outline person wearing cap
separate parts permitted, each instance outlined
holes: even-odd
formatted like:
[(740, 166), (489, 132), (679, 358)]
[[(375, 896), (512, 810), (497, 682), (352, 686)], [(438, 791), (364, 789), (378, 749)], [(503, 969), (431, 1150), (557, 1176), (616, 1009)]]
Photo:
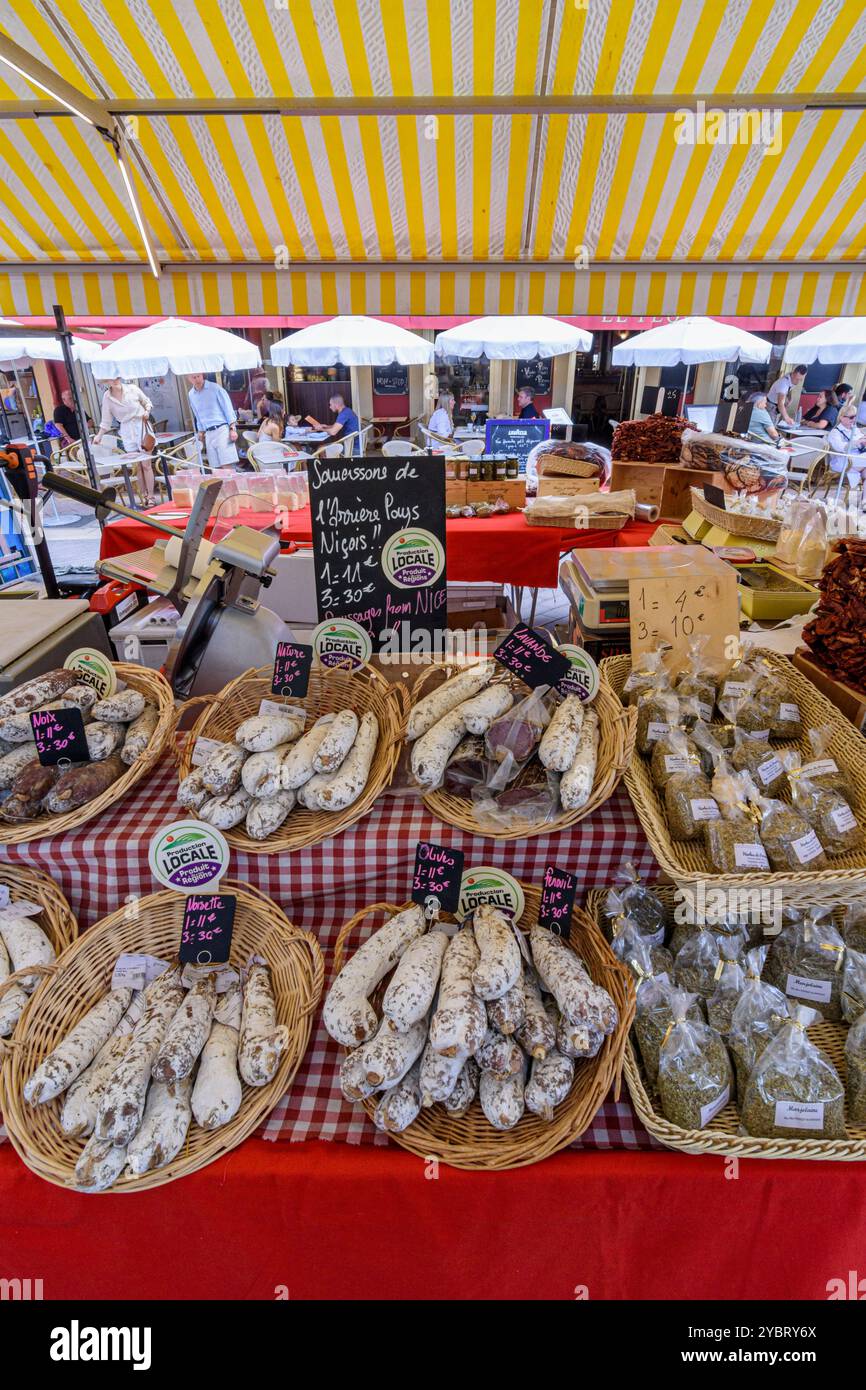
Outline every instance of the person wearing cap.
[(771, 416), (781, 420), (790, 425), (794, 426), (795, 422), (788, 413), (787, 404), (792, 390), (802, 385), (807, 373), (807, 366), (795, 366), (789, 374), (783, 374), (772, 384), (767, 393), (767, 400)]
[(517, 402), (519, 413), (517, 418), (524, 419), (536, 419), (540, 418), (539, 413), (534, 404), (534, 390), (529, 387), (525, 386), (520, 388), (517, 394)]
[(208, 464), (212, 469), (238, 464), (236, 413), (228, 393), (215, 382), (206, 379), (203, 373), (194, 373), (187, 376), (190, 386), (188, 397), (195, 429), (201, 442), (206, 446)]

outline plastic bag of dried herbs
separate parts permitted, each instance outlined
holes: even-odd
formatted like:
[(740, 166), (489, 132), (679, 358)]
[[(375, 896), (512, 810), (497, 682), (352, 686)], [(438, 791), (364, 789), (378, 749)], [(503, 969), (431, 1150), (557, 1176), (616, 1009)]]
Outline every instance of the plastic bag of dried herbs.
[(711, 920), (699, 924), (679, 922), (675, 925), (668, 944), (670, 950), (675, 959), (686, 942), (693, 938), (698, 932), (704, 930), (708, 931), (720, 940), (735, 939), (739, 941), (742, 949), (749, 945), (756, 944), (762, 939), (763, 929), (760, 922), (754, 923), (739, 920), (735, 914), (716, 920)]
[(750, 805), (748, 799), (749, 786), (746, 774), (732, 772), (723, 753), (716, 759), (716, 769), (711, 785), (711, 793), (721, 812), (720, 818), (706, 822), (704, 828), (704, 846), (711, 868), (717, 873), (738, 875), (751, 872), (769, 871), (770, 863), (758, 829), (758, 813)]
[(700, 757), (697, 745), (682, 727), (675, 727), (653, 743), (650, 766), (652, 780), (657, 789), (663, 791), (668, 779), (675, 774), (687, 771), (693, 766), (692, 759)]
[(702, 1129), (721, 1111), (731, 1098), (733, 1075), (727, 1050), (718, 1033), (706, 1024), (692, 1019), (689, 1012), (695, 1001), (695, 996), (685, 991), (673, 990), (670, 997), (673, 1024), (662, 1043), (659, 1056), (658, 1088), (664, 1115), (672, 1123), (686, 1129)]
[(753, 662), (759, 684), (771, 696), (773, 711), (771, 717), (770, 736), (777, 739), (794, 740), (801, 738), (803, 731), (801, 711), (782, 672), (776, 669), (766, 657), (756, 656)]
[(847, 1095), (849, 1124), (854, 1125), (866, 1125), (866, 1014), (862, 1014), (849, 1031), (845, 1046), (847, 1073)]
[(811, 872), (828, 867), (828, 860), (823, 846), (816, 832), (798, 810), (779, 800), (762, 797), (753, 786), (749, 799), (760, 813), (760, 835), (773, 871)]
[(728, 1047), (735, 1064), (738, 1096), (742, 1105), (749, 1076), (764, 1050), (789, 1016), (789, 1001), (783, 992), (762, 978), (762, 972), (769, 949), (767, 944), (748, 951), (745, 958), (743, 987), (734, 1009), (727, 1038)]
[(832, 725), (827, 724), (808, 730), (808, 738), (812, 752), (812, 758), (801, 766), (801, 776), (806, 776), (810, 781), (837, 791), (853, 806), (855, 799), (854, 790), (846, 772), (840, 769), (830, 749), (834, 732)]
[[(707, 777), (712, 779), (715, 769), (718, 756), (724, 751), (724, 745), (718, 736), (719, 726), (710, 727), (702, 721), (697, 721), (690, 731), (690, 738), (697, 748), (701, 761), (702, 770)], [(733, 726), (725, 726), (730, 728), (733, 739)]]
[(640, 655), (625, 680), (622, 693), (624, 702), (629, 705), (635, 705), (641, 695), (653, 689), (659, 684), (670, 684), (670, 679), (664, 664), (665, 658), (670, 651), (670, 647), (663, 647), (653, 651), (645, 652)]
[[(658, 1076), (659, 1054), (662, 1042), (673, 1024), (671, 1005), (672, 984), (667, 972), (656, 972), (653, 966), (651, 947), (644, 941), (635, 943), (633, 953), (627, 962), (635, 979), (636, 995), (636, 1007), (634, 1031), (641, 1057), (650, 1085), (656, 1087)], [(702, 1001), (696, 998), (691, 1005), (688, 1017), (697, 1022), (704, 1022), (705, 1016)]]
[(645, 756), (651, 753), (654, 742), (670, 733), (680, 722), (680, 702), (669, 683), (666, 673), (664, 681), (660, 681), (650, 690), (643, 692), (637, 699), (636, 743), (637, 750)]
[(768, 796), (777, 796), (782, 790), (785, 784), (785, 765), (766, 739), (759, 739), (751, 736), (741, 729), (736, 729), (734, 733), (734, 744), (729, 756), (731, 765), (735, 770), (748, 772), (761, 794)]
[(717, 937), (719, 960), (715, 973), (715, 988), (707, 1000), (707, 1015), (710, 1026), (724, 1037), (729, 1033), (734, 1011), (745, 982), (742, 958), (742, 937)]
[(614, 884), (606, 895), (604, 910), (606, 918), (610, 921), (622, 916), (631, 918), (637, 925), (643, 935), (658, 943), (663, 941), (667, 925), (667, 915), (665, 907), (658, 895), (643, 883), (633, 861), (627, 860), (622, 863), (616, 872)]
[(854, 1024), (866, 1010), (866, 953), (849, 948), (845, 952), (840, 999), (842, 1017), (848, 1024)]
[(742, 678), (737, 680), (725, 679), (718, 700), (718, 707), (725, 721), (749, 733), (768, 740), (776, 701), (771, 690), (763, 688), (754, 671), (747, 667), (742, 673)]
[(741, 1106), (742, 1131), (754, 1136), (786, 1138), (844, 1138), (845, 1132), (843, 1084), (830, 1059), (809, 1039), (805, 1029), (819, 1018), (814, 1009), (795, 1004), (788, 1020), (768, 1045), (752, 1070)]
[(705, 824), (720, 817), (718, 805), (712, 797), (710, 783), (701, 770), (699, 757), (695, 757), (688, 771), (673, 774), (668, 780), (664, 790), (665, 816), (671, 837), (676, 841), (687, 841), (701, 838)]
[(721, 675), (718, 665), (710, 660), (707, 654), (709, 636), (704, 634), (693, 638), (689, 644), (685, 658), (675, 678), (674, 685), (677, 693), (682, 699), (695, 699), (697, 706), (697, 716), (706, 722), (712, 721), (714, 712), (717, 688)]
[(611, 950), (626, 965), (634, 958), (640, 946), (640, 959), (643, 959), (644, 947), (648, 950), (654, 975), (667, 974), (672, 977), (674, 959), (670, 951), (652, 937), (644, 936), (638, 925), (633, 919), (621, 915), (612, 921)]
[(840, 933), (847, 947), (853, 950), (866, 952), (866, 906), (853, 903), (846, 905), (843, 923), (840, 928)]
[(813, 909), (804, 920), (787, 925), (773, 941), (763, 976), (792, 999), (812, 1004), (827, 1021), (839, 1021), (841, 1017), (841, 997), (845, 946), (829, 915), (829, 909)]
[(674, 977), (677, 988), (698, 995), (706, 1001), (713, 992), (716, 984), (716, 973), (721, 957), (719, 938), (705, 928), (701, 929), (684, 943), (674, 962)]
[(848, 802), (838, 791), (821, 785), (800, 774), (792, 773), (790, 784), (793, 805), (814, 829), (827, 854), (832, 856), (856, 851), (862, 845), (863, 837), (862, 829)]

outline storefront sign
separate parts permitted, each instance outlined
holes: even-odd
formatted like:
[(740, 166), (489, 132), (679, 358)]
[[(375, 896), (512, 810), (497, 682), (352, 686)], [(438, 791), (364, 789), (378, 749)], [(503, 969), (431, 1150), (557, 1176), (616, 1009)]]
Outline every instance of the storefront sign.
[(36, 710), (29, 715), (34, 736), (36, 753), (42, 766), (52, 766), (62, 763), (85, 762), (90, 761), (83, 716), (80, 710), (74, 708), (62, 710)]
[(237, 898), (232, 895), (194, 893), (187, 897), (184, 910), (179, 950), (180, 963), (213, 964), (226, 962), (229, 958)]
[(113, 694), (117, 687), (117, 678), (115, 669), (109, 657), (92, 648), (82, 648), (74, 651), (64, 660), (64, 668), (75, 671), (79, 675), (81, 683), (88, 685), (96, 690), (101, 700)]
[(426, 907), (428, 897), (433, 897), (437, 900), (440, 912), (455, 912), (459, 904), (465, 856), (462, 851), (428, 842), (419, 842), (416, 848), (415, 864), (412, 886), (412, 901)]
[(545, 870), (539, 914), (539, 924), (562, 936), (568, 936), (578, 883), (577, 877), (568, 871), (549, 864)]
[(500, 664), (530, 687), (547, 686), (556, 686), (569, 675), (571, 668), (569, 658), (556, 649), (543, 634), (519, 623), (495, 648), (493, 656)]
[(517, 457), (523, 469), (530, 452), (538, 444), (548, 439), (550, 435), (550, 421), (544, 418), (520, 420), (516, 418), (497, 418), (486, 421), (485, 453)]
[(508, 914), (514, 922), (519, 922), (525, 910), (525, 896), (518, 881), (502, 869), (490, 866), (468, 869), (462, 876), (458, 912), (461, 917), (465, 917), (482, 903), (489, 903)]
[(195, 819), (177, 821), (159, 830), (151, 839), (149, 849), (149, 865), (154, 876), (164, 887), (186, 893), (195, 890), (202, 891), (214, 889), (228, 868), (230, 852), (228, 844), (220, 831)]
[(360, 669), (367, 664), (372, 653), (372, 643), (368, 632), (358, 624), (347, 619), (320, 623), (313, 632), (313, 649), (316, 661), (323, 666), (332, 668), (339, 667), (352, 671)]
[(408, 366), (394, 365), (373, 368), (372, 390), (375, 395), (391, 395), (400, 396), (409, 394), (409, 379)]
[(573, 644), (561, 644), (557, 649), (560, 654), (566, 656), (572, 669), (557, 683), (557, 689), (564, 695), (575, 694), (588, 703), (593, 700), (599, 688), (600, 678), (598, 666), (585, 649)]
[(273, 671), (271, 689), (273, 694), (301, 698), (306, 697), (314, 653), (312, 645), (300, 644), (289, 641), (281, 641), (277, 645)]
[(360, 625), (369, 636), (373, 653), (392, 648), (394, 631), (407, 635), (413, 650), (421, 633), (434, 648), (434, 634), (447, 626), (445, 567), (445, 467), (426, 458), (381, 458), (347, 460), (311, 459), (308, 472), (311, 500), (314, 561), (320, 622), (347, 618)]
[(552, 358), (536, 358), (531, 360), (517, 362), (515, 372), (515, 388), (528, 387), (532, 388), (537, 394), (547, 396), (551, 394), (552, 376)]

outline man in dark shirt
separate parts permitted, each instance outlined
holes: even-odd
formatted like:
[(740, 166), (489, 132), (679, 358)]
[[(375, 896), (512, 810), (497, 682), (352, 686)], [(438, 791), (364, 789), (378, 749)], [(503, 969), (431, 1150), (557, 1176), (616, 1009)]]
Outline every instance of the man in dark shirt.
[[(74, 409), (72, 391), (67, 388), (61, 392), (61, 403), (54, 408), (53, 419), (61, 432), (61, 445), (66, 445), (76, 442), (81, 438), (77, 418)], [(92, 427), (92, 422), (87, 416), (87, 424)]]
[(534, 405), (534, 390), (529, 387), (521, 387), (517, 395), (517, 402), (519, 409), (519, 419), (535, 419), (540, 418), (539, 413)]
[(357, 414), (350, 408), (346, 406), (344, 399), (341, 394), (335, 394), (330, 397), (329, 404), (331, 411), (336, 414), (336, 421), (330, 425), (321, 423), (311, 416), (306, 416), (306, 421), (316, 429), (325, 431), (336, 440), (342, 440), (351, 435), (357, 436), (353, 439), (352, 454), (361, 454), (359, 434), (360, 426)]

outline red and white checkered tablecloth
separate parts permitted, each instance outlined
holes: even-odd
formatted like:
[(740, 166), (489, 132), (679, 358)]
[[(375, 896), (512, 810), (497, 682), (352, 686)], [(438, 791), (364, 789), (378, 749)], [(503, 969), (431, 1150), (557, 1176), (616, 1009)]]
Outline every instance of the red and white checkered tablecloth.
[[(333, 950), (341, 925), (366, 903), (406, 901), (417, 840), (424, 839), (457, 847), (465, 852), (467, 866), (493, 864), (524, 880), (537, 883), (551, 862), (577, 873), (585, 890), (608, 886), (622, 860), (631, 859), (642, 874), (654, 877), (659, 871), (623, 786), (591, 817), (563, 833), (517, 841), (499, 841), (474, 837), (437, 821), (415, 797), (385, 796), (369, 815), (338, 836), (290, 855), (252, 855), (234, 851), (229, 876), (252, 885), (275, 900), (293, 922), (317, 935), (325, 956), (326, 986), (332, 972)], [(140, 896), (159, 890), (148, 866), (148, 842), (158, 828), (185, 814), (175, 801), (176, 769), (167, 757), (122, 804), (70, 834), (0, 848), (0, 856), (47, 872), (64, 892), (84, 929), (119, 908), (131, 895)], [(359, 1143), (386, 1143), (360, 1107), (347, 1104), (336, 1080), (342, 1053), (317, 1019), (308, 1051), (289, 1094), (281, 1100), (259, 1132), (268, 1139), (294, 1141), (314, 1138)], [(625, 1093), (618, 1103), (609, 1098), (580, 1143), (583, 1148), (651, 1148), (652, 1141), (638, 1122)]]

